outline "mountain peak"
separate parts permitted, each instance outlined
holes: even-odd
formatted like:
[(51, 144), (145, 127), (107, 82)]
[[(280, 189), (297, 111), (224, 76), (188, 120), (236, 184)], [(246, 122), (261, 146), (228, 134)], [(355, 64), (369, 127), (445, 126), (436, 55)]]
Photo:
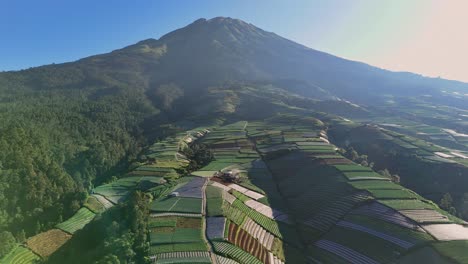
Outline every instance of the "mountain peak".
[(250, 24), (240, 19), (233, 18), (229, 17), (225, 17), (219, 16), (220, 17), (215, 17), (210, 19), (202, 18), (196, 20), (191, 24), (201, 24), (205, 23), (216, 24), (239, 24), (250, 25)]

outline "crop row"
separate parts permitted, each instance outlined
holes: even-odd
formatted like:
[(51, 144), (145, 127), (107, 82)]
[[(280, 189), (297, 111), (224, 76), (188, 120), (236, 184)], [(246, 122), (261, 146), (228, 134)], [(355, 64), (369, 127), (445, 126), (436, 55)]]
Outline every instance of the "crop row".
[(259, 259), (264, 263), (266, 263), (268, 258), (268, 250), (260, 244), (261, 243), (244, 230), (237, 225), (231, 223), (229, 226), (228, 241), (241, 248), (252, 255)]
[(241, 263), (258, 264), (262, 264), (262, 262), (250, 254), (238, 247), (230, 243), (226, 242), (213, 242), (213, 246), (215, 251), (223, 255), (233, 259)]

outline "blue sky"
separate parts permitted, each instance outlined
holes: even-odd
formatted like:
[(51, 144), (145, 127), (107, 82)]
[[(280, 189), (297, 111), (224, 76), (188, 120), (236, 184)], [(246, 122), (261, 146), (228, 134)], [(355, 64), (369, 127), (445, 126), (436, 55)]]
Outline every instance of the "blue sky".
[[(271, 31), (310, 47), (342, 57), (365, 62), (387, 69), (416, 72), (431, 76), (439, 76), (468, 81), (468, 75), (461, 69), (468, 56), (464, 49), (468, 44), (468, 39), (459, 39), (466, 21), (457, 10), (466, 10), (463, 0), (434, 1), (430, 0), (353, 0), (290, 0), (286, 1), (272, 0), (228, 0), (186, 1), (176, 0), (158, 1), (84, 0), (76, 1), (42, 0), (0, 0), (0, 70), (16, 70), (46, 64), (73, 61), (83, 57), (111, 51), (148, 38), (158, 38), (164, 34), (188, 24), (201, 17), (207, 18), (226, 16), (242, 19), (266, 30)], [(435, 24), (434, 19), (446, 19), (445, 25)]]

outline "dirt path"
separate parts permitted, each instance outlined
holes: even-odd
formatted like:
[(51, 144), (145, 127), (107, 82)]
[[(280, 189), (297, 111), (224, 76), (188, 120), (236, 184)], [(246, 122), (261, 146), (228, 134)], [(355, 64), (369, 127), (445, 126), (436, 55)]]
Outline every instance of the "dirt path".
[(202, 220), (203, 218), (202, 224), (203, 234), (203, 238), (208, 247), (208, 250), (210, 254), (211, 261), (213, 264), (217, 264), (218, 263), (214, 253), (211, 245), (207, 238), (206, 219), (206, 187), (208, 183), (209, 180), (207, 179), (204, 184), (202, 188), (202, 194), (203, 192), (202, 201)]

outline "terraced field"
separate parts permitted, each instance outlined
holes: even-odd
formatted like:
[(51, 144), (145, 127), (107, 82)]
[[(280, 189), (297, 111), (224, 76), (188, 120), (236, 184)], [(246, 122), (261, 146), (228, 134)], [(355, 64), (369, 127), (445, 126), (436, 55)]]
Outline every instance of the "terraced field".
[[(211, 128), (209, 132), (181, 133), (153, 144), (146, 152), (147, 160), (120, 179), (95, 188), (87, 203), (72, 217), (49, 232), (29, 239), (25, 247), (19, 247), (2, 260), (25, 259), (25, 264), (38, 257), (32, 251), (44, 257), (49, 256), (71, 237), (93, 219), (96, 214), (124, 201), (133, 190), (141, 190), (152, 194), (154, 198), (150, 206), (151, 216), (148, 220), (150, 243), (149, 257), (155, 263), (212, 263), (215, 259), (219, 263), (397, 263), (414, 259), (422, 250), (431, 252), (445, 261), (463, 263), (464, 257), (450, 258), (451, 254), (463, 255), (464, 242), (453, 242), (468, 240), (468, 232), (462, 221), (448, 214), (429, 201), (368, 167), (357, 164), (340, 155), (338, 149), (329, 142), (324, 124), (314, 117), (284, 114), (256, 122), (240, 121), (229, 125)], [(210, 164), (188, 175), (176, 174), (190, 162), (179, 151), (196, 140), (200, 140), (212, 150), (215, 158)], [(218, 171), (237, 174), (235, 182), (213, 176)]]
[(76, 232), (77, 230), (81, 229), (87, 224), (94, 218), (96, 214), (90, 210), (84, 207), (83, 207), (72, 217), (66, 221), (59, 224), (56, 227), (68, 233), (72, 234)]
[(5, 256), (4, 258), (0, 259), (0, 263), (3, 264), (29, 264), (37, 262), (35, 261), (40, 261), (41, 258), (37, 255), (27, 248), (22, 246), (18, 246)]

